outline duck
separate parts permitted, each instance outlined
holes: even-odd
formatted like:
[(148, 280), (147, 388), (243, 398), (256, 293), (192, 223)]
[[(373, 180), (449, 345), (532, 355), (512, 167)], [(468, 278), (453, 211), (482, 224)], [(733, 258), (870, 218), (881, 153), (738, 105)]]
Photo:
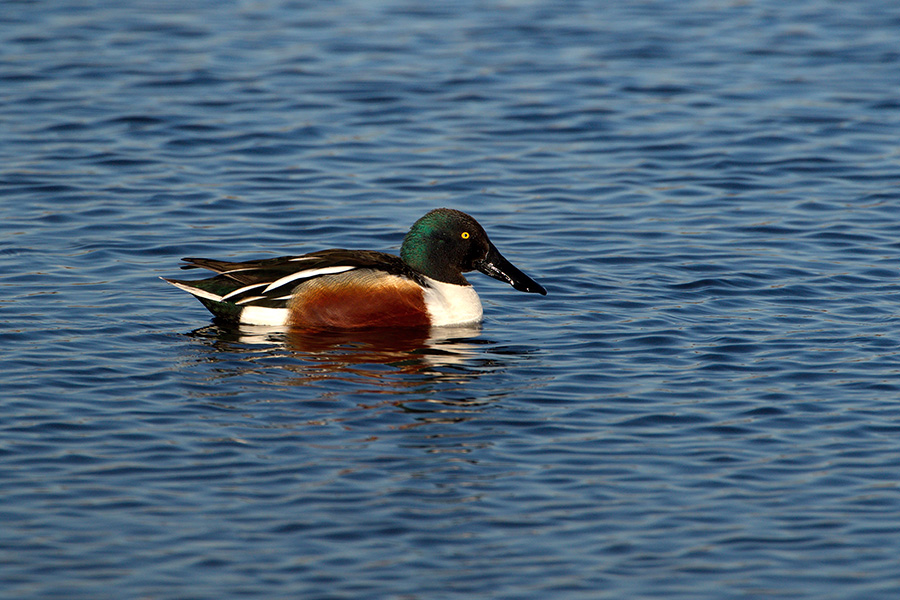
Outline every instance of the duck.
[(353, 330), (377, 328), (457, 326), (480, 323), (483, 318), (483, 308), (478, 295), (463, 273), (475, 270), (508, 284), (518, 291), (547, 295), (545, 288), (510, 263), (496, 248), (481, 225), (470, 215), (455, 209), (439, 208), (430, 211), (414, 223), (403, 239), (399, 256), (372, 250), (329, 249), (301, 255), (236, 262), (204, 258), (184, 258), (182, 269), (202, 268), (216, 273), (213, 277), (198, 280), (162, 279), (197, 298), (216, 318), (229, 323), (300, 328), (311, 330)]

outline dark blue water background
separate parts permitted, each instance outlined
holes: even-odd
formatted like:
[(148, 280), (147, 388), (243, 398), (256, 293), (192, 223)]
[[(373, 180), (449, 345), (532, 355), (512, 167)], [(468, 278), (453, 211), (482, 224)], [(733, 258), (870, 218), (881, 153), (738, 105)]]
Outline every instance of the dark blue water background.
[[(22, 599), (425, 598), (565, 599), (898, 598), (900, 588), (900, 5), (892, 1), (480, 2), (200, 2), (4, 2), (0, 20), (0, 597)], [(411, 221), (439, 205), (473, 212), (508, 258), (548, 288), (547, 298), (523, 294), (476, 273), (471, 278), (486, 304), (485, 325), (429, 340), (417, 335), (349, 338), (218, 328), (197, 301), (156, 278), (175, 275), (182, 255), (243, 259), (341, 247), (396, 251)]]

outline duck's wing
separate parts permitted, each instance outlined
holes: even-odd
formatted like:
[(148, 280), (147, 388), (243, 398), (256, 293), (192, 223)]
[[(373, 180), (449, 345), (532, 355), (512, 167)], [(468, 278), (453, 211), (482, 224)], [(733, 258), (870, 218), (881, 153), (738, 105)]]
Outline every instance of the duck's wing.
[(226, 303), (234, 309), (249, 306), (269, 308), (284, 308), (298, 285), (319, 277), (361, 269), (381, 271), (417, 280), (421, 277), (396, 256), (380, 252), (359, 250), (331, 249), (298, 256), (291, 256), (240, 262), (233, 262), (203, 258), (184, 258), (183, 269), (203, 268), (218, 273), (216, 277), (192, 281), (162, 278), (166, 281), (194, 295), (215, 313), (221, 316), (225, 306), (213, 311), (210, 304)]

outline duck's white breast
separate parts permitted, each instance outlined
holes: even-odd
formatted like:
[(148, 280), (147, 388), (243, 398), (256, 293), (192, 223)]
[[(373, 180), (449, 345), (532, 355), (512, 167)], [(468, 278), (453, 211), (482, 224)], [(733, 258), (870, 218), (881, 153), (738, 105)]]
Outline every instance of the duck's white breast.
[(481, 322), (483, 314), (483, 309), (479, 298), (473, 287), (469, 285), (458, 285), (446, 283), (425, 277), (427, 285), (424, 290), (424, 300), (432, 325), (437, 326), (460, 325)]

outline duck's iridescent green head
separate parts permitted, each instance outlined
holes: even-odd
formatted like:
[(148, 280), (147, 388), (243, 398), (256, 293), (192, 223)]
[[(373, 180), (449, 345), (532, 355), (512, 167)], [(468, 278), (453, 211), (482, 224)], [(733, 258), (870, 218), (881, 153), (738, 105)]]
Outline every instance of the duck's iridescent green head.
[(404, 239), (400, 254), (405, 263), (417, 271), (439, 281), (460, 285), (470, 285), (461, 273), (478, 270), (491, 277), (508, 283), (518, 290), (546, 295), (546, 290), (506, 260), (492, 244), (483, 228), (474, 218), (458, 210), (442, 208), (431, 211), (414, 223)]

